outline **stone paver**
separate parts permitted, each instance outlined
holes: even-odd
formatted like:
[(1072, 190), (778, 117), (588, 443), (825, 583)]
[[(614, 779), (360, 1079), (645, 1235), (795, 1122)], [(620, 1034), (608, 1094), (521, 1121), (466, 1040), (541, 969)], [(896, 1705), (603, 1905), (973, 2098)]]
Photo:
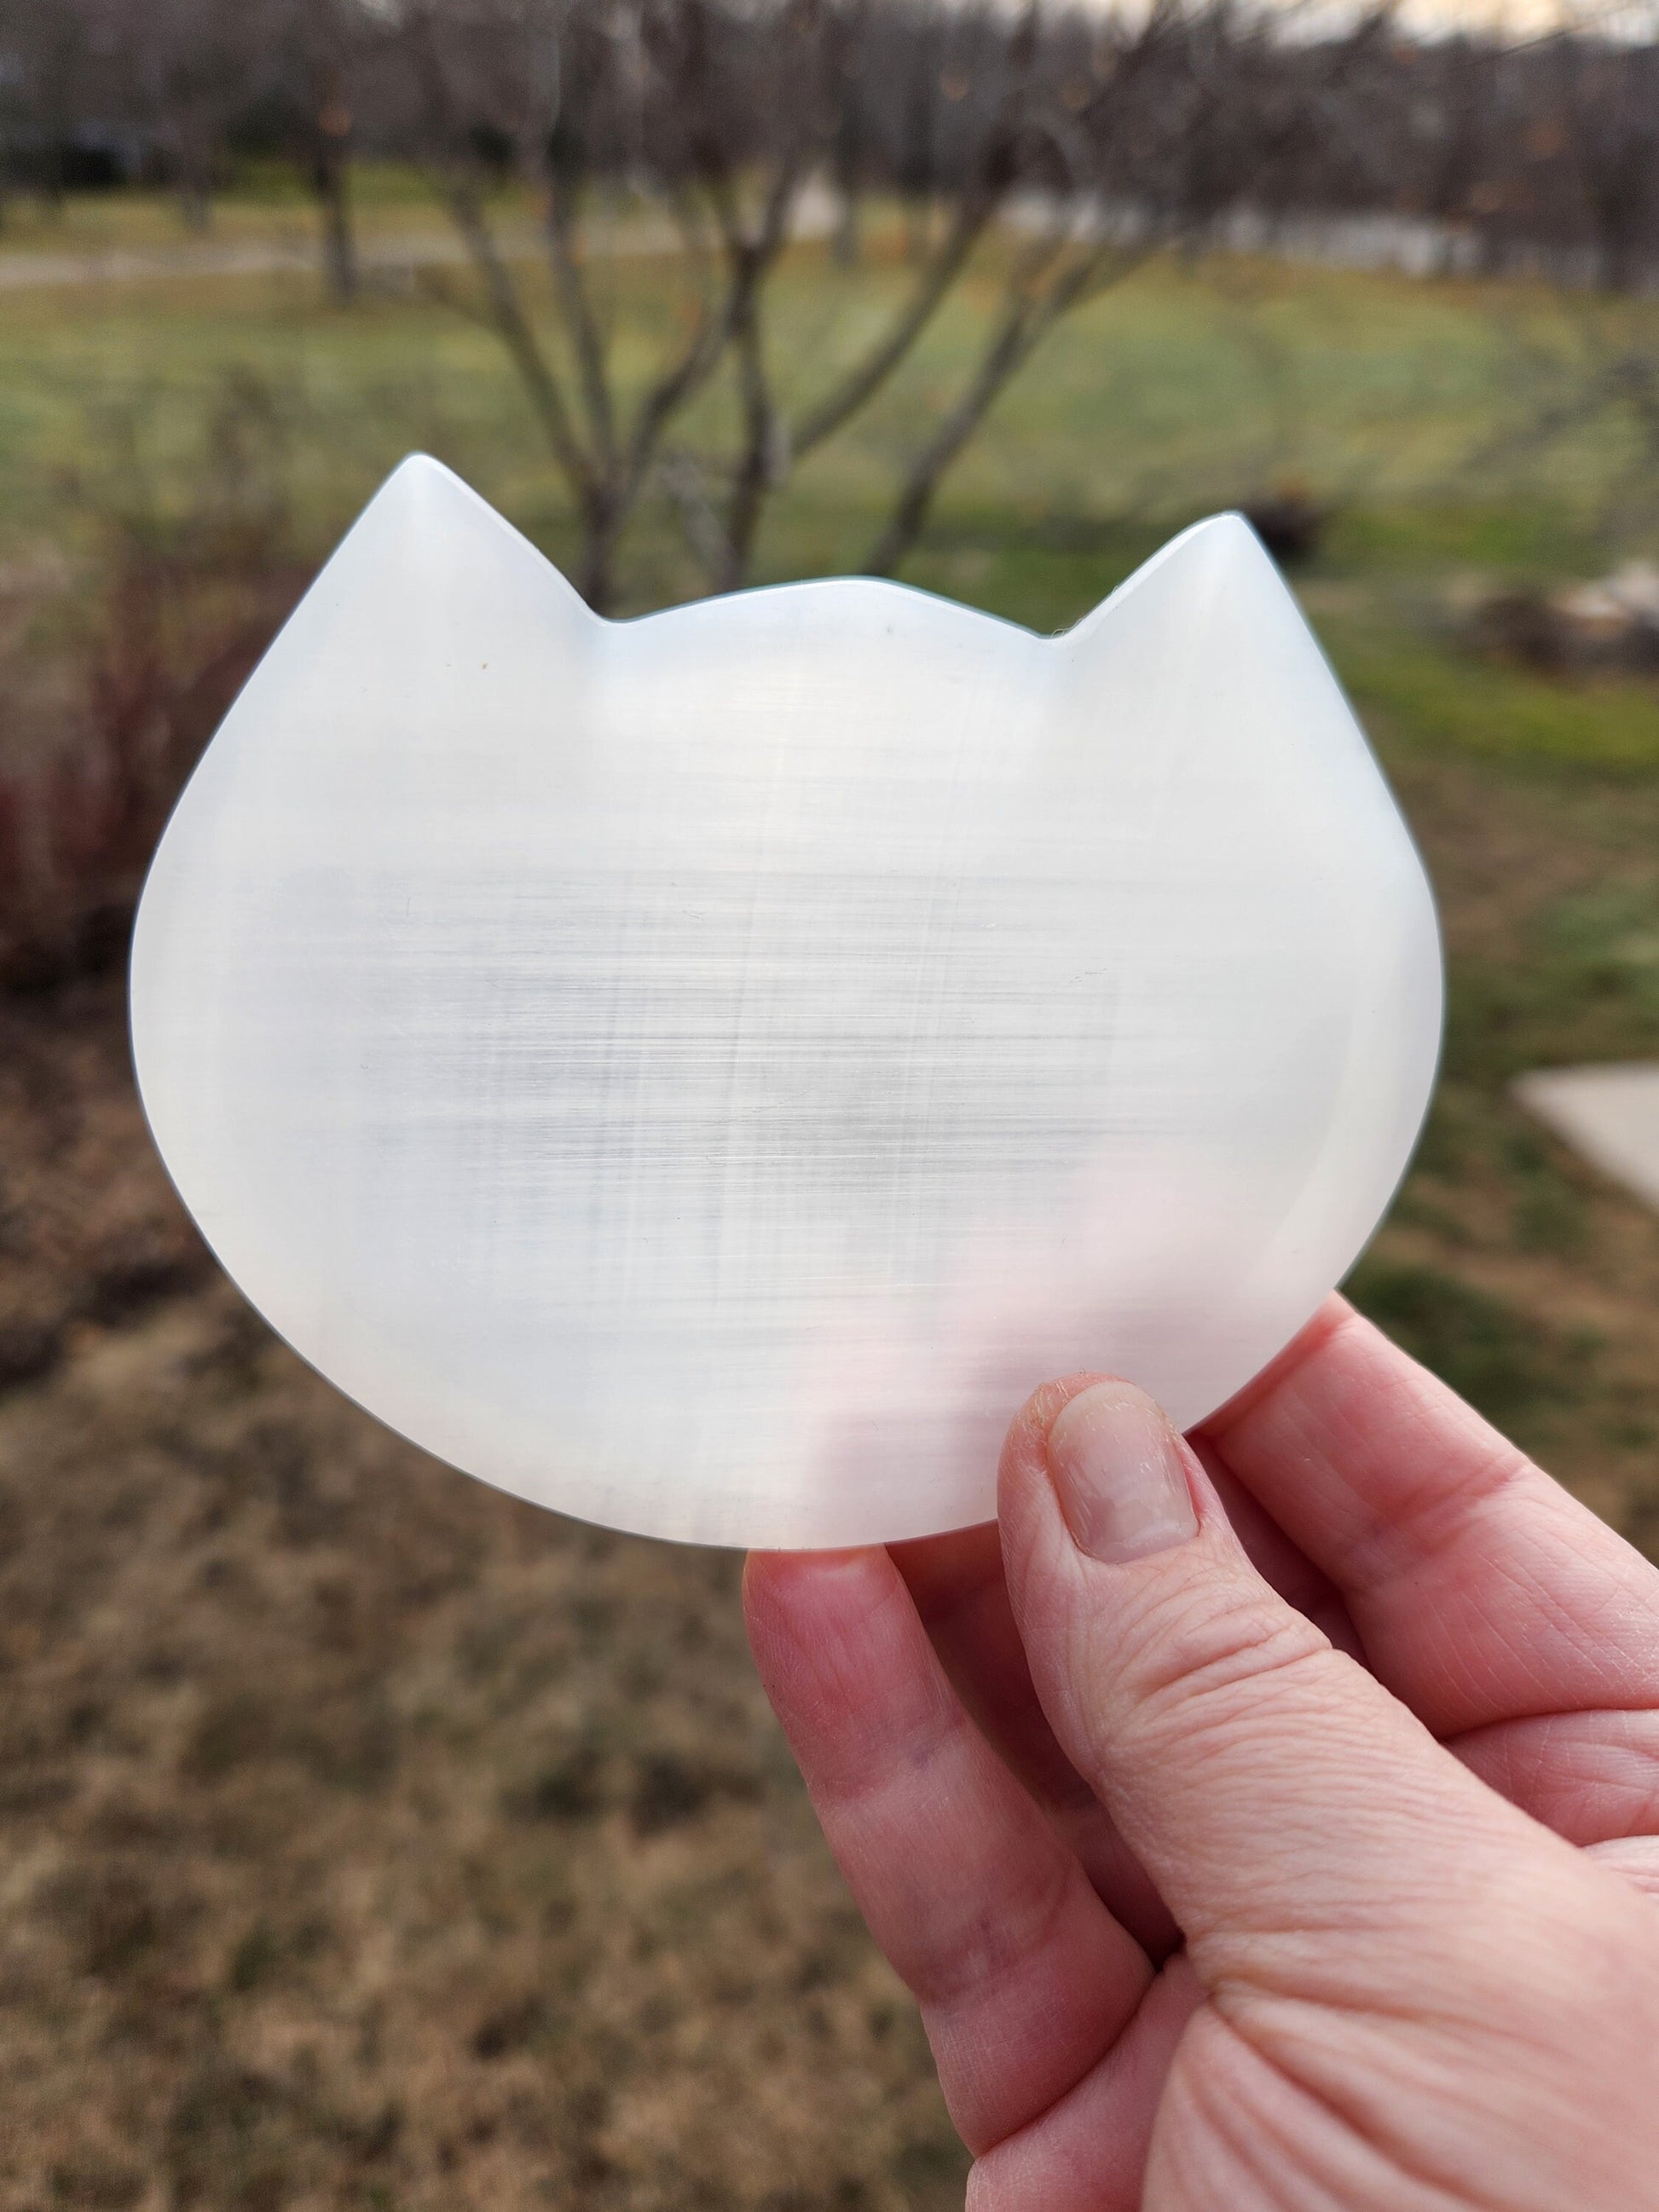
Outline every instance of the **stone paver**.
[(1539, 1071), (1518, 1079), (1514, 1090), (1522, 1104), (1590, 1163), (1634, 1191), (1650, 1206), (1659, 1209), (1659, 1065), (1636, 1063)]

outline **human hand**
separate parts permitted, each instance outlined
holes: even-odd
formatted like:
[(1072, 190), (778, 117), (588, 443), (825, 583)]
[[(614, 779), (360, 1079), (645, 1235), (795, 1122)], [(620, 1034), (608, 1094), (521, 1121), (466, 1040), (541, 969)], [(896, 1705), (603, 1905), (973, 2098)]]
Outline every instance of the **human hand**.
[(1659, 1572), (1339, 1300), (1334, 1300), (1270, 1370), (1186, 1444), (1129, 1386), (1083, 1375), (1039, 1389), (1009, 1432), (997, 1525), (884, 1551), (750, 1557), (744, 1590), (753, 1650), (835, 1853), (876, 1938), (919, 1999), (952, 2117), (976, 2159), (968, 2197), (981, 2212), (1637, 2212), (1659, 2205)]

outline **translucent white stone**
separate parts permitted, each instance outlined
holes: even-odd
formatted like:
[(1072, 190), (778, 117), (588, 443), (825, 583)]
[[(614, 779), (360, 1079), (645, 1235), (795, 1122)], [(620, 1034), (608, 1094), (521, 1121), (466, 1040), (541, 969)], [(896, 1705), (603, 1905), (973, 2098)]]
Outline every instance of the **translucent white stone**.
[(1226, 516), (1188, 530), (1066, 636), (1050, 640), (892, 583), (847, 579), (758, 590), (618, 624), (597, 619), (536, 550), (438, 464), (414, 459), (382, 489), (270, 650), (199, 765), (157, 852), (134, 938), (132, 1024), (143, 1100), (167, 1167), (215, 1251), (257, 1308), (321, 1372), (393, 1428), (489, 1482), (588, 1519), (680, 1540), (808, 1547), (907, 1537), (988, 1517), (1004, 1425), (1038, 1382), (1085, 1367), (1130, 1376), (1191, 1424), (1243, 1385), (1308, 1317), (1370, 1234), (1404, 1167), (1431, 1091), (1442, 1009), (1437, 930), (1421, 865), (1363, 738), (1296, 605), (1244, 523)]

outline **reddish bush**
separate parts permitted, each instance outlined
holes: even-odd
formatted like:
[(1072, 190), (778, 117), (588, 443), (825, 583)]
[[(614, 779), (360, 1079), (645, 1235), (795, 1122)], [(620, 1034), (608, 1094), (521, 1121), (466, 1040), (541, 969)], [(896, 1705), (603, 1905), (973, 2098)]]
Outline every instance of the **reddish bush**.
[[(182, 509), (162, 506), (149, 476), (135, 464), (129, 427), (127, 465), (111, 472), (116, 497), (94, 512), (97, 582), (80, 627), (79, 713), (43, 759), (0, 778), (0, 988), (43, 988), (120, 957), (148, 858), (185, 778), (307, 579), (292, 553), (292, 531), (281, 486), (279, 420), (264, 387), (243, 375), (228, 380), (209, 416), (205, 461)], [(70, 484), (65, 495), (86, 500), (82, 486)]]

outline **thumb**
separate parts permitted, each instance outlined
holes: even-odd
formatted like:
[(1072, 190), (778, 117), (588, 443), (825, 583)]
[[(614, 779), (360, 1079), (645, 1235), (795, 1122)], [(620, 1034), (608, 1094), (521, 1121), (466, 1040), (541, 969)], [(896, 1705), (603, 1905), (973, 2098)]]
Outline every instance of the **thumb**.
[(1507, 1896), (1521, 1910), (1567, 1850), (1474, 1778), (1380, 1684), (1272, 1589), (1249, 1560), (1197, 1459), (1152, 1400), (1126, 1383), (1084, 1376), (1041, 1389), (1015, 1420), (1001, 1462), (1000, 1516), (1007, 1582), (1037, 1691), (1054, 1732), (1158, 1886), (1206, 1983), (1291, 1979), (1310, 1997), (1324, 1977), (1351, 1996), (1355, 1980), (1419, 1975), (1425, 1950), (1445, 1960), (1449, 1932)]

